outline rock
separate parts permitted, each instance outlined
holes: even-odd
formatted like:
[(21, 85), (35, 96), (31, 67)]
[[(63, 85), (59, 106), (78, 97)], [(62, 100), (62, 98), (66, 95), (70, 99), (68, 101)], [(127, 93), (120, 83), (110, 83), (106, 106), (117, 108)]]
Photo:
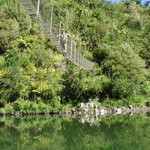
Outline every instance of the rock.
[(84, 123), (85, 121), (85, 119), (83, 118), (81, 118), (81, 123)]
[(89, 107), (89, 103), (86, 103), (85, 106), (85, 108), (88, 108)]
[(112, 110), (112, 112), (113, 114), (117, 114), (117, 108), (115, 106)]
[(89, 121), (91, 126), (94, 122), (94, 118), (90, 118)]
[(95, 103), (92, 102), (88, 103), (88, 106), (94, 108), (94, 104)]
[(83, 109), (85, 110), (83, 111), (88, 112), (89, 111), (87, 107)]
[(122, 113), (122, 109), (120, 108), (117, 109), (117, 114), (121, 114)]
[(100, 112), (100, 110), (96, 109), (95, 110), (95, 114), (99, 114)]
[(84, 102), (83, 104), (82, 102), (80, 105), (80, 108), (84, 108), (85, 106)]
[(98, 107), (96, 104), (94, 112), (96, 113), (94, 114), (99, 114), (100, 112), (100, 110), (96, 108)]
[(103, 115), (105, 114), (105, 109), (100, 109), (100, 114)]

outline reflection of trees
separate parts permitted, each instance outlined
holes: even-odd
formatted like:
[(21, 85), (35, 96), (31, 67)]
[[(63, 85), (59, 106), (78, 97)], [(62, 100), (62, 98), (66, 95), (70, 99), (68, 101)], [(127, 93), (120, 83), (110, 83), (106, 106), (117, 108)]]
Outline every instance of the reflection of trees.
[(61, 147), (61, 143), (64, 141), (63, 136), (57, 136), (58, 133), (61, 128), (60, 127), (61, 120), (60, 119), (39, 117), (40, 118), (28, 117), (27, 118), (19, 119), (13, 119), (7, 125), (7, 119), (3, 122), (5, 123), (1, 129), (0, 130), (0, 136), (1, 134), (0, 141), (0, 150), (6, 149), (13, 149), (15, 150), (19, 148), (20, 149), (37, 149), (35, 150), (44, 149), (55, 149), (55, 147), (59, 148), (64, 149), (62, 148)]
[(57, 149), (64, 150), (62, 149), (69, 150), (81, 150), (87, 149), (85, 150), (92, 149), (93, 150), (100, 149), (128, 150), (126, 149), (134, 150), (136, 147), (136, 150), (145, 150), (148, 146), (148, 136), (150, 135), (149, 118), (145, 116), (140, 116), (136, 115), (128, 117), (129, 116), (125, 116), (119, 115), (121, 116), (106, 117), (101, 121), (99, 126), (92, 126), (88, 123), (83, 123), (85, 124), (80, 123), (77, 119), (67, 119), (56, 116), (56, 117), (51, 116), (49, 117), (40, 116), (42, 117), (34, 117), (14, 118), (0, 118), (0, 149), (14, 150), (19, 149), (38, 149), (50, 149), (54, 150)]

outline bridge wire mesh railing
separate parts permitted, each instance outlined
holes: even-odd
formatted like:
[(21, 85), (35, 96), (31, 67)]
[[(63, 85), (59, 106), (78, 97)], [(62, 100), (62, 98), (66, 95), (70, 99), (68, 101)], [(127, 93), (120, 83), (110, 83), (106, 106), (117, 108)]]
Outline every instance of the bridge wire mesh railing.
[[(61, 41), (61, 37), (59, 36), (61, 33), (64, 26), (60, 20), (61, 20), (60, 17), (61, 17), (57, 8), (56, 7), (57, 3), (53, 0), (50, 1), (46, 0), (19, 0), (26, 9), (27, 10), (29, 14), (37, 23), (48, 37), (49, 37), (52, 42), (60, 52), (61, 54), (63, 51), (63, 47)], [(72, 40), (71, 36), (68, 36), (66, 46), (67, 44), (67, 49), (65, 57), (71, 61), (71, 62), (80, 67), (84, 69), (91, 70), (93, 69), (94, 63), (95, 62), (92, 62), (85, 57), (83, 55), (77, 48), (77, 43)]]

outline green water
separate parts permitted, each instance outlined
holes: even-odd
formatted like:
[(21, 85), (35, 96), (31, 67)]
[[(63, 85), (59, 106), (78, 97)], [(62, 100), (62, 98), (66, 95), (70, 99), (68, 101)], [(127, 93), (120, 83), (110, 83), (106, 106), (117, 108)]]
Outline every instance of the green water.
[(126, 115), (122, 115), (102, 117), (94, 118), (96, 117), (84, 118), (79, 118), (77, 119), (68, 117), (52, 116), (44, 116), (32, 117), (34, 116), (20, 118), (14, 117), (0, 117), (0, 150), (150, 150), (150, 118), (148, 114), (141, 114), (139, 115), (131, 115), (133, 116)]

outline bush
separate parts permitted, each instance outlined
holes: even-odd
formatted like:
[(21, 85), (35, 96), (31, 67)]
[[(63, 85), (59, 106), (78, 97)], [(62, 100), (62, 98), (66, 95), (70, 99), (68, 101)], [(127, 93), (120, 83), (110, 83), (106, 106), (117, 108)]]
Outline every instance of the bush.
[(5, 1), (7, 0), (0, 0), (0, 4), (3, 3), (7, 2)]
[(133, 95), (129, 98), (128, 102), (129, 100), (129, 105), (132, 105), (137, 106), (141, 104), (143, 102), (141, 101), (145, 101), (143, 100), (146, 98), (141, 95)]
[(24, 105), (23, 107), (24, 104), (24, 100), (23, 99), (19, 99), (13, 103), (13, 107), (15, 111), (18, 111), (23, 110)]
[(13, 106), (10, 104), (6, 104), (4, 110), (5, 108), (5, 112), (8, 113), (13, 113), (14, 111)]

